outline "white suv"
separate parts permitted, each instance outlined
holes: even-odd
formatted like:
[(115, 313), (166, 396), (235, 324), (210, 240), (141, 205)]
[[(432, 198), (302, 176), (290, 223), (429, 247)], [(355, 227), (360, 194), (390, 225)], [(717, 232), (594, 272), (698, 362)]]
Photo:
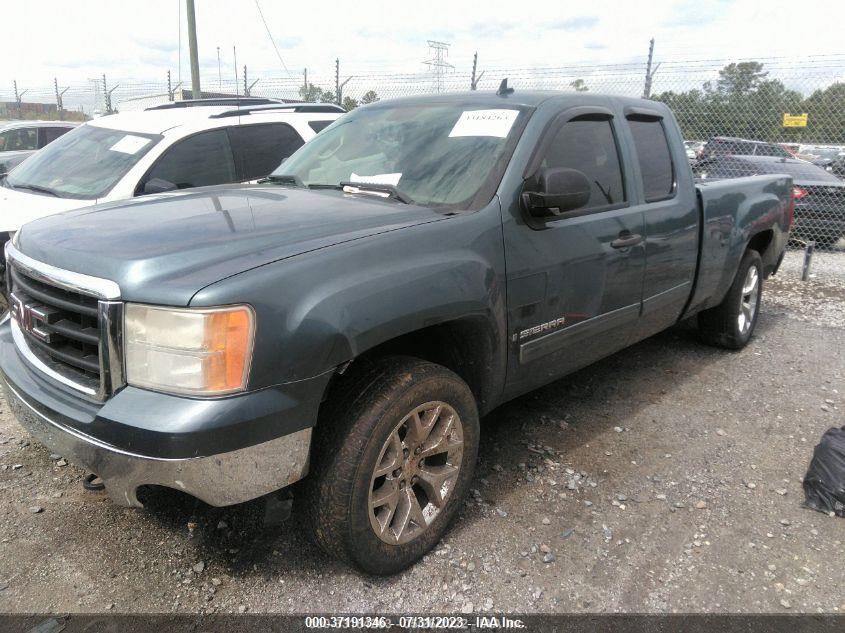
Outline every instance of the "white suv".
[(28, 221), (67, 210), (149, 194), (200, 186), (253, 181), (268, 175), (288, 156), (345, 112), (341, 107), (331, 104), (286, 103), (267, 99), (253, 98), (244, 100), (218, 99), (173, 102), (142, 111), (106, 116), (89, 122), (64, 135), (24, 161), (0, 181), (0, 238), (13, 233)]

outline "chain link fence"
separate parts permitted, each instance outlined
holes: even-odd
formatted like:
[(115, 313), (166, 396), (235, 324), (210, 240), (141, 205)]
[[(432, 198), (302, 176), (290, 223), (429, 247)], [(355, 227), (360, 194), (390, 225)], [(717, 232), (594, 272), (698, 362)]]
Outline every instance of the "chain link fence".
[[(349, 109), (377, 100), (438, 92), (464, 91), (475, 85), (478, 90), (494, 91), (505, 76), (513, 88), (586, 91), (628, 96), (644, 96), (664, 102), (673, 109), (686, 139), (688, 158), (697, 177), (703, 180), (771, 173), (790, 173), (795, 183), (795, 220), (792, 243), (802, 245), (812, 240), (822, 250), (843, 250), (845, 232), (845, 54), (792, 59), (662, 61), (648, 71), (644, 62), (525, 68), (484, 68), (469, 62), (451, 67), (434, 67), (419, 73), (361, 72), (343, 67), (342, 71), (280, 78), (269, 73), (251, 73), (245, 66), (236, 77), (205, 80), (203, 96), (246, 95), (309, 101), (337, 102)], [(171, 79), (170, 72), (163, 72), (161, 81), (135, 81), (101, 76), (65, 86), (57, 79), (51, 87), (28, 87), (9, 79), (0, 90), (0, 118), (71, 118), (141, 109), (168, 101), (191, 98), (187, 85)], [(27, 117), (31, 104), (41, 104), (47, 109)]]

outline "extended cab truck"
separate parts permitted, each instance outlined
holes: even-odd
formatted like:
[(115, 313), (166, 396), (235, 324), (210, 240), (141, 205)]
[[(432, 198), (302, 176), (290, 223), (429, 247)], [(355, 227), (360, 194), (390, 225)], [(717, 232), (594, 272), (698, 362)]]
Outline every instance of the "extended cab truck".
[(695, 315), (704, 340), (735, 350), (747, 344), (756, 324), (763, 278), (777, 270), (791, 222), (792, 184), (787, 176), (752, 177), (694, 186), (679, 130), (669, 110), (655, 102), (580, 94), (501, 92), (406, 98), (362, 107), (340, 119), (283, 163), (267, 184), (221, 186), (160, 195), (48, 217), (23, 226), (7, 249), (12, 319), (0, 328), (0, 361), (8, 402), (22, 424), (51, 449), (99, 474), (114, 502), (139, 507), (137, 488), (151, 484), (181, 489), (213, 505), (236, 504), (303, 480), (295, 494), (312, 521), (314, 538), (323, 548), (369, 573), (392, 573), (416, 561), (439, 540), (468, 489), (478, 454), (479, 418), (500, 404)]

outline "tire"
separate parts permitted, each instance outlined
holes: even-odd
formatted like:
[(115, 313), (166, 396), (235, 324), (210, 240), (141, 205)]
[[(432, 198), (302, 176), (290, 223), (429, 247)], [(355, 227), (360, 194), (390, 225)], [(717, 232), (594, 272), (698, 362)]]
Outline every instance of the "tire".
[(734, 280), (723, 300), (718, 306), (701, 312), (698, 317), (699, 336), (705, 343), (733, 350), (743, 349), (752, 336), (757, 323), (762, 294), (763, 274), (761, 257), (757, 251), (748, 249), (743, 256)]
[(478, 453), (479, 423), (475, 399), (465, 381), (443, 366), (407, 357), (392, 357), (376, 360), (343, 375), (334, 386), (318, 420), (312, 454), (311, 474), (304, 483), (304, 503), (313, 538), (321, 549), (366, 573), (381, 575), (396, 573), (417, 561), (439, 541), (468, 492)]

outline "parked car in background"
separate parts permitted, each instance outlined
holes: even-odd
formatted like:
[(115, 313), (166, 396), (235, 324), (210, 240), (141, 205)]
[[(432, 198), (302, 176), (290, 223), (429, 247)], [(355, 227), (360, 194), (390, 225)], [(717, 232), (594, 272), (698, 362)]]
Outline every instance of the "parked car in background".
[(0, 175), (5, 174), (29, 156), (71, 130), (78, 125), (77, 123), (60, 121), (20, 121), (5, 124), (0, 127)]
[(269, 102), (241, 104), (212, 99), (193, 102), (180, 101), (139, 111), (102, 117), (85, 123), (27, 159), (0, 182), (0, 241), (28, 221), (62, 211), (155, 193), (200, 186), (251, 181), (268, 175), (288, 156), (346, 111), (332, 104), (278, 103)]
[(480, 417), (498, 406), (695, 315), (703, 341), (732, 350), (744, 347), (754, 334), (765, 278), (777, 270), (785, 250), (792, 213), (792, 181), (782, 174), (695, 185), (676, 121), (664, 103), (583, 93), (513, 92), (504, 83), (498, 94), (475, 92), (387, 100), (355, 109), (296, 152), (264, 184), (216, 186), (63, 213), (26, 224), (6, 247), (12, 319), (0, 325), (0, 361), (8, 407), (34, 436), (57, 453), (98, 473), (115, 503), (137, 507), (139, 486), (169, 486), (218, 506), (248, 501), (308, 477), (295, 492), (311, 519), (310, 535), (328, 552), (371, 574), (401, 571), (435, 546), (469, 493), (479, 449)]
[(813, 240), (821, 247), (829, 249), (845, 235), (845, 182), (822, 168), (804, 161), (763, 156), (717, 156), (698, 163), (694, 168), (695, 176), (701, 180), (724, 179), (766, 174), (787, 174), (792, 177), (794, 188), (795, 211), (792, 236), (804, 240)]
[(687, 157), (690, 161), (694, 161), (697, 157), (704, 145), (704, 141), (684, 141), (684, 145)]
[(719, 155), (766, 156), (785, 158), (793, 158), (792, 154), (779, 144), (725, 136), (716, 136), (711, 138), (704, 144), (697, 156), (698, 160), (703, 160)]
[(838, 148), (827, 148), (818, 150), (813, 152), (812, 163), (841, 178), (845, 178), (845, 150)]

